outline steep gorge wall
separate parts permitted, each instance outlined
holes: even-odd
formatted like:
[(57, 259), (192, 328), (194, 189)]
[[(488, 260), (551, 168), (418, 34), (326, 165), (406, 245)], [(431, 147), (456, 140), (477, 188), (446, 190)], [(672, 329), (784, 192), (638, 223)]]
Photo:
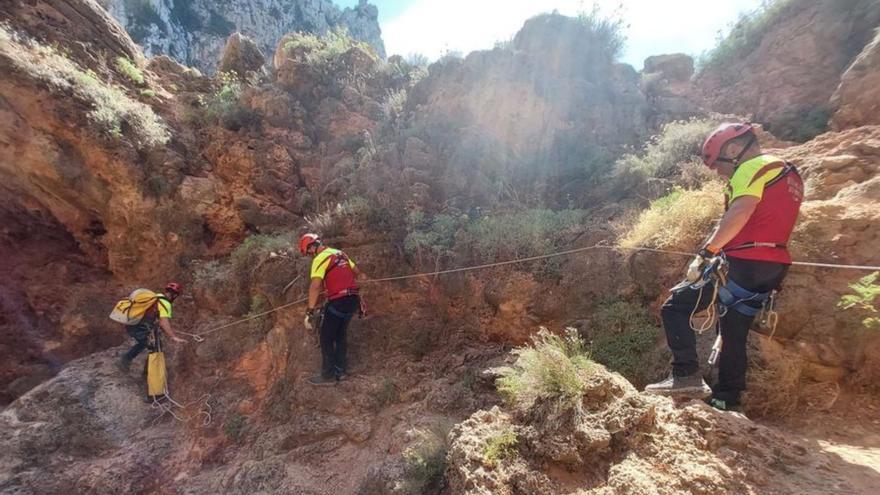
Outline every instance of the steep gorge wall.
[(841, 76), (867, 43), (873, 38), (875, 29), (880, 25), (880, 4), (875, 0), (793, 0), (777, 4), (757, 32), (748, 32), (744, 40), (734, 41), (731, 45), (743, 45), (716, 62), (711, 61), (696, 77), (695, 82), (705, 106), (715, 111), (750, 116), (754, 121), (767, 124), (767, 129), (783, 138), (798, 137), (799, 127), (811, 126), (821, 130), (830, 115), (831, 107), (829, 101), (840, 83)]
[(220, 2), (209, 0), (97, 0), (127, 31), (149, 56), (165, 54), (184, 64), (197, 68), (206, 73), (214, 73), (226, 39), (232, 32), (238, 31), (256, 40), (263, 53), (271, 55), (282, 36), (291, 32), (301, 31), (321, 35), (333, 29), (343, 28), (354, 38), (369, 43), (380, 57), (386, 56), (378, 20), (378, 8), (362, 0), (357, 7), (340, 10), (331, 0), (273, 0), (269, 1), (239, 0)]

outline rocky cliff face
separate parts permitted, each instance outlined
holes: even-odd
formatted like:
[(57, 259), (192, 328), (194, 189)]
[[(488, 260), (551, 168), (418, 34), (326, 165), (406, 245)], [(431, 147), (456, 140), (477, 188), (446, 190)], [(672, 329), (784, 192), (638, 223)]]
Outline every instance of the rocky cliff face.
[(268, 1), (236, 0), (224, 2), (205, 0), (97, 0), (127, 30), (148, 56), (165, 54), (182, 63), (208, 73), (214, 72), (226, 39), (232, 33), (238, 31), (254, 39), (265, 54), (271, 55), (278, 41), (284, 34), (299, 31), (321, 34), (333, 29), (343, 28), (354, 38), (369, 43), (380, 57), (386, 56), (378, 20), (378, 8), (362, 0), (357, 7), (340, 10), (331, 0), (276, 0)]
[(832, 126), (838, 130), (861, 125), (880, 123), (880, 30), (872, 42), (867, 45), (842, 76), (840, 83), (831, 100), (831, 105), (834, 112), (832, 119)]
[(449, 58), (431, 65), (428, 77), (411, 90), (406, 106), (410, 112), (404, 156), (411, 158), (405, 165), (423, 176), (423, 181), (436, 184), (434, 201), (445, 201), (437, 193), (463, 204), (494, 204), (509, 194), (536, 197), (551, 204), (566, 202), (570, 198), (577, 204), (588, 202), (582, 171), (607, 160), (625, 146), (637, 145), (648, 133), (648, 103), (639, 86), (639, 74), (628, 65), (615, 63), (601, 43), (578, 20), (555, 14), (549, 14), (530, 19), (507, 47), (475, 52), (462, 59)]
[[(605, 324), (596, 315), (599, 304), (613, 298), (642, 308), (660, 300), (680, 274), (680, 259), (651, 253), (629, 256), (610, 250), (564, 258), (541, 275), (535, 265), (508, 266), (469, 274), (420, 278), (367, 292), (372, 316), (355, 322), (350, 337), (354, 377), (330, 389), (313, 389), (303, 382), (317, 367), (318, 355), (295, 307), (213, 332), (203, 342), (169, 347), (172, 394), (185, 406), (176, 422), (139, 401), (139, 361), (128, 378), (113, 367), (124, 332), (105, 317), (113, 301), (136, 285), (157, 286), (172, 276), (184, 282), (191, 297), (175, 303), (175, 326), (195, 333), (299, 298), (306, 260), (284, 253), (298, 231), (318, 229), (375, 277), (416, 271), (404, 252), (409, 215), (443, 213), (453, 222), (473, 205), (486, 205), (486, 217), (549, 206), (590, 208), (574, 227), (564, 227), (566, 247), (614, 242), (625, 205), (602, 197), (611, 161), (628, 146), (639, 146), (660, 122), (698, 111), (688, 99), (692, 61), (677, 55), (649, 59), (641, 76), (595, 48), (580, 22), (553, 14), (530, 20), (509, 46), (439, 62), (425, 71), (396, 58), (384, 62), (359, 44), (285, 35), (268, 48), (236, 34), (227, 39), (221, 61), (232, 77), (205, 77), (163, 55), (146, 60), (135, 43), (94, 0), (40, 0), (0, 4), (0, 271), (0, 349), (0, 386), (5, 407), (0, 426), (0, 491), (14, 493), (107, 492), (424, 494), (441, 490), (446, 438), (452, 440), (447, 475), (453, 493), (677, 492), (846, 490), (845, 484), (812, 477), (824, 464), (804, 448), (742, 418), (640, 395), (622, 378), (597, 369), (578, 414), (566, 416), (540, 405), (529, 411), (491, 408), (501, 402), (486, 371), (510, 361), (503, 346), (527, 340), (537, 325), (572, 326), (594, 341), (639, 317), (651, 346), (663, 338), (648, 316), (618, 311)], [(776, 152), (800, 164), (809, 185), (796, 247), (800, 259), (877, 264), (879, 128), (865, 125)], [(799, 373), (819, 387), (854, 386), (876, 393), (878, 336), (853, 327), (854, 317), (833, 307), (855, 275), (809, 269), (793, 272), (781, 302), (785, 312), (772, 345), (801, 356)], [(512, 430), (523, 442), (498, 464), (485, 459), (487, 440)], [(634, 364), (644, 378), (656, 378), (657, 353)], [(840, 91), (840, 109), (860, 106), (861, 91)], [(853, 74), (872, 74), (873, 58), (866, 55)], [(876, 487), (876, 472), (859, 476)], [(272, 60), (274, 71), (262, 72), (263, 60)]]
[(880, 23), (880, 4), (872, 0), (848, 0), (841, 2), (821, 0), (804, 0), (780, 4), (754, 32), (747, 33), (739, 42), (745, 45), (719, 63), (706, 66), (694, 80), (706, 107), (718, 111), (750, 116), (754, 121), (768, 124), (767, 128), (779, 137), (804, 141), (824, 129), (830, 113), (829, 101), (838, 86), (842, 74), (874, 35), (874, 30)]

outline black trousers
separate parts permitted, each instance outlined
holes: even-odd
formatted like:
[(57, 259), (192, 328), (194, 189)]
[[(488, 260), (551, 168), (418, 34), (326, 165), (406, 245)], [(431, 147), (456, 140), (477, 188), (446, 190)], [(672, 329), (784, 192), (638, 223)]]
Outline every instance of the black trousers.
[(142, 352), (147, 349), (154, 347), (156, 338), (158, 340), (158, 333), (155, 325), (151, 325), (147, 323), (143, 323), (138, 325), (126, 327), (127, 333), (135, 340), (135, 344), (123, 355), (123, 360), (127, 361), (131, 361)]
[[(710, 302), (713, 286), (706, 285), (701, 298), (698, 290), (687, 288), (674, 292), (663, 305), (661, 314), (668, 345), (673, 354), (672, 371), (675, 376), (687, 376), (699, 372), (695, 332), (690, 328), (689, 319), (692, 312), (705, 310)], [(754, 316), (747, 316), (731, 309), (721, 318), (720, 327), (723, 344), (718, 360), (718, 382), (713, 388), (713, 397), (738, 404), (741, 392), (746, 389), (746, 372), (748, 365), (746, 350), (747, 338)], [(745, 289), (755, 292), (769, 292), (779, 287), (787, 272), (788, 265), (777, 263), (729, 258), (729, 278)], [(760, 303), (752, 303), (756, 307), (760, 307)]]
[(359, 301), (357, 296), (348, 296), (330, 302), (325, 306), (320, 333), (320, 341), (322, 356), (322, 376), (326, 378), (336, 377), (347, 370), (347, 328), (354, 314), (358, 311)]

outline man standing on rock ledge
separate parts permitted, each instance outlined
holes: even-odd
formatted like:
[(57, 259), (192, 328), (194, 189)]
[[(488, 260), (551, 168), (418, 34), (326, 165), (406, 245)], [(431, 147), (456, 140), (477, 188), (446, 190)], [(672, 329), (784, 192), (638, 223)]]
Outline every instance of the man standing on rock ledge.
[[(673, 354), (672, 371), (667, 379), (647, 386), (646, 392), (667, 395), (710, 395), (709, 404), (723, 410), (739, 408), (741, 392), (745, 390), (747, 365), (746, 344), (750, 326), (772, 291), (780, 286), (792, 261), (786, 247), (795, 224), (803, 198), (803, 183), (795, 167), (781, 159), (761, 152), (754, 129), (749, 123), (729, 123), (720, 125), (703, 144), (702, 157), (705, 164), (728, 180), (725, 202), (726, 211), (718, 226), (698, 255), (703, 265), (715, 256), (724, 255), (729, 263), (726, 285), (719, 287), (719, 300), (726, 310), (720, 320), (720, 331), (723, 344), (718, 359), (718, 382), (711, 390), (700, 375), (695, 334), (690, 323), (691, 315), (707, 308), (712, 298), (688, 285), (675, 291), (663, 305), (661, 313), (669, 347)], [(705, 294), (712, 294), (713, 287), (707, 285)]]
[[(300, 238), (299, 247), (302, 256), (312, 256), (308, 302), (305, 325), (308, 330), (313, 330), (320, 320), (319, 338), (322, 356), (322, 365), (321, 374), (308, 379), (311, 385), (331, 385), (347, 377), (347, 327), (353, 316), (360, 311), (359, 287), (356, 281), (367, 277), (344, 252), (323, 245), (317, 234), (307, 233)], [(318, 304), (323, 291), (326, 301), (322, 319)]]

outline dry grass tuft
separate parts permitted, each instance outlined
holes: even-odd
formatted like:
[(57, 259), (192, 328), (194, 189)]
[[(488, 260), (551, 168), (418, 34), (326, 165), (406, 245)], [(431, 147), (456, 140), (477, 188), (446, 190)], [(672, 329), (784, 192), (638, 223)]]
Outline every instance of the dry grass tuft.
[(0, 57), (7, 58), (15, 69), (34, 79), (41, 81), (54, 90), (72, 93), (76, 98), (89, 104), (93, 108), (88, 114), (90, 120), (99, 126), (102, 131), (115, 138), (123, 137), (123, 123), (132, 129), (134, 142), (140, 149), (165, 144), (171, 137), (161, 118), (157, 116), (149, 106), (132, 99), (119, 87), (101, 81), (94, 72), (82, 68), (74, 62), (54, 49), (12, 32), (9, 26), (0, 24)]
[(802, 407), (803, 387), (802, 379), (804, 367), (804, 360), (794, 352), (787, 350), (780, 344), (762, 336), (758, 336), (750, 343), (752, 347), (749, 351), (750, 363), (748, 374), (748, 388), (744, 395), (744, 405), (749, 416), (783, 418), (792, 416)]
[(652, 202), (649, 208), (641, 213), (635, 223), (620, 239), (620, 244), (625, 247), (641, 247), (690, 249), (698, 244), (723, 212), (723, 187), (720, 182), (714, 181), (705, 184), (701, 189), (693, 190), (675, 189), (666, 196)]

